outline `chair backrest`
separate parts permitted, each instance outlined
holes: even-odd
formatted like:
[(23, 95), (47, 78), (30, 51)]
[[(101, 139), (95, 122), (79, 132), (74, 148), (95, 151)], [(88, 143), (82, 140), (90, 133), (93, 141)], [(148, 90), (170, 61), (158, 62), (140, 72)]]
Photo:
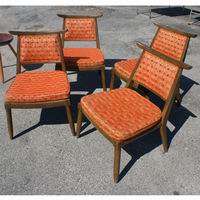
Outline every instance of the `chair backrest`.
[(74, 15), (66, 15), (58, 14), (59, 17), (63, 18), (63, 29), (66, 30), (67, 30), (63, 35), (62, 39), (64, 45), (64, 41), (96, 41), (96, 45), (99, 49), (100, 47), (99, 40), (98, 29), (97, 18), (103, 16), (101, 15), (80, 16)]
[(151, 91), (165, 101), (169, 100), (172, 95), (173, 91), (174, 93), (176, 83), (179, 78), (181, 74), (182, 70), (183, 67), (187, 67), (189, 66), (185, 64), (162, 54), (159, 52), (142, 44), (138, 44), (139, 47), (143, 49), (143, 51), (140, 57), (135, 70), (132, 74), (130, 78), (130, 79), (134, 81), (135, 84), (141, 85)]
[(26, 32), (14, 31), (10, 31), (11, 34), (19, 36), (18, 37), (17, 60), (17, 73), (21, 73), (21, 65), (35, 64), (46, 63), (61, 63), (62, 65), (62, 70), (65, 70), (64, 57), (63, 59), (62, 44), (60, 34), (60, 32)]
[(185, 56), (188, 48), (189, 42), (191, 37), (196, 37), (196, 35), (183, 32), (168, 26), (154, 23), (158, 28), (156, 33), (152, 41), (151, 46), (154, 49), (176, 60), (184, 62)]
[(141, 85), (148, 89), (156, 95), (160, 97), (165, 102), (164, 106), (162, 110), (162, 123), (166, 125), (175, 97), (177, 85), (181, 75), (183, 68), (187, 69), (191, 69), (192, 67), (180, 61), (178, 61), (163, 54), (150, 47), (144, 45), (138, 42), (138, 46), (143, 49), (143, 51), (138, 61), (135, 69), (132, 73), (126, 86), (129, 87), (133, 79), (134, 85), (135, 86)]

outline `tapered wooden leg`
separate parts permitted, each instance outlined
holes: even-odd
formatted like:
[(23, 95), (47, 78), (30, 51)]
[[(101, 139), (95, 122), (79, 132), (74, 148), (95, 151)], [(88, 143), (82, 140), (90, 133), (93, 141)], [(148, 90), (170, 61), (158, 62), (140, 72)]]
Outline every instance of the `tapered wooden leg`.
[(5, 106), (7, 118), (7, 123), (9, 136), (12, 141), (13, 138), (13, 126), (12, 117), (11, 108), (7, 106)]
[(167, 132), (166, 127), (162, 127), (161, 125), (160, 132), (162, 141), (164, 152), (167, 152), (168, 150), (168, 145), (169, 147), (168, 143)]
[(76, 136), (79, 137), (80, 135), (80, 130), (82, 125), (83, 115), (81, 106), (79, 103), (78, 108), (78, 116), (77, 123), (76, 132)]
[(115, 144), (114, 147), (114, 169), (113, 174), (114, 182), (117, 183), (118, 181), (120, 169), (120, 165), (121, 153), (121, 145), (119, 144)]
[(106, 91), (107, 90), (106, 86), (106, 82), (105, 71), (105, 67), (106, 66), (102, 67), (101, 72), (101, 79), (103, 91)]
[(0, 54), (0, 82), (3, 83), (4, 83), (4, 77), (3, 68), (2, 61), (1, 52)]
[(115, 73), (114, 68), (112, 68), (111, 73), (111, 77), (110, 86), (110, 90), (112, 90), (114, 86), (115, 77)]
[(68, 119), (70, 126), (70, 128), (73, 136), (74, 135), (75, 137), (75, 129), (72, 115), (71, 106), (69, 100), (66, 105), (66, 110)]

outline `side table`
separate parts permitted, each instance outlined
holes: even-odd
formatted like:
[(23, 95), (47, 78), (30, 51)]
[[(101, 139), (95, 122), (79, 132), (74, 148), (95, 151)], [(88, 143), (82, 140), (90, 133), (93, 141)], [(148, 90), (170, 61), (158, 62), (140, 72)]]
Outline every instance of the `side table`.
[[(13, 38), (14, 37), (10, 34), (6, 33), (0, 33), (0, 47), (3, 46), (4, 46), (8, 45), (11, 50), (16, 57), (17, 57), (17, 54), (14, 49), (10, 43), (12, 42)], [(0, 82), (4, 83), (4, 76), (3, 67), (1, 53), (0, 54)]]

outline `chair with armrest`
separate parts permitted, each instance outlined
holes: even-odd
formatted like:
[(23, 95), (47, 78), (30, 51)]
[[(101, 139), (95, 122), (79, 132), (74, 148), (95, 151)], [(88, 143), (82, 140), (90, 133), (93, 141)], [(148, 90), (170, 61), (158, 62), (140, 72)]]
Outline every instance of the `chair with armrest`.
[[(151, 43), (150, 47), (161, 53), (181, 62), (184, 62), (186, 55), (190, 39), (191, 38), (193, 38), (197, 36), (196, 34), (188, 33), (173, 28), (166, 25), (159, 24), (157, 23), (153, 23), (157, 26), (157, 30), (155, 35)], [(132, 59), (123, 60), (115, 63), (114, 67), (111, 71), (111, 76), (110, 89), (113, 89), (114, 85), (115, 76), (119, 77), (121, 79), (126, 82), (127, 82), (131, 74), (132, 70), (136, 67), (138, 59), (139, 58), (130, 58)], [(181, 97), (179, 89), (180, 87), (180, 80), (179, 83), (177, 87), (176, 98), (177, 103), (180, 104), (181, 100)]]
[[(143, 51), (138, 61), (127, 82), (126, 87), (112, 90), (108, 92), (95, 93), (82, 98), (79, 104), (79, 108), (76, 132), (78, 138), (80, 135), (80, 131), (84, 114), (88, 119), (114, 146), (114, 170), (113, 175), (115, 183), (118, 181), (120, 167), (121, 149), (124, 145), (133, 141), (142, 136), (147, 134), (152, 131), (159, 129), (165, 153), (168, 149), (168, 143), (166, 126), (169, 115), (175, 98), (177, 85), (183, 68), (191, 68), (190, 66), (169, 57), (151, 48), (140, 43), (138, 45)], [(139, 84), (140, 85), (149, 90), (154, 94), (162, 99), (165, 105), (162, 108), (158, 107), (154, 102), (143, 96), (137, 91), (130, 88), (132, 80), (135, 90)]]

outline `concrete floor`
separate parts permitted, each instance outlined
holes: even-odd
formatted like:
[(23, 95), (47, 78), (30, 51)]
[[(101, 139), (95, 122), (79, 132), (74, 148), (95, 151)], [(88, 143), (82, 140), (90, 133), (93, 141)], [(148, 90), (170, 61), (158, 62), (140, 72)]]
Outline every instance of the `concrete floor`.
[[(0, 85), (0, 161), (0, 194), (200, 194), (200, 138), (199, 134), (200, 126), (200, 91), (199, 87), (200, 79), (200, 65), (199, 61), (200, 49), (200, 39), (198, 37), (191, 40), (186, 59), (186, 63), (194, 66), (192, 70), (184, 72), (182, 77), (183, 101), (179, 108), (174, 108), (168, 124), (170, 143), (169, 153), (163, 154), (159, 133), (155, 132), (126, 146), (122, 152), (121, 177), (119, 184), (114, 184), (112, 180), (113, 158), (113, 146), (97, 131), (90, 125), (84, 130), (85, 136), (77, 139), (71, 135), (69, 125), (65, 123), (65, 111), (61, 108), (56, 109), (14, 110), (13, 114), (15, 135), (20, 136), (11, 141), (8, 137), (5, 112), (3, 102), (5, 92), (12, 80), (8, 80), (15, 76), (15, 65), (16, 61), (10, 50), (5, 47), (1, 48), (3, 60), (6, 83)], [(173, 26), (200, 34), (199, 24), (187, 26), (188, 15), (180, 12), (175, 12), (179, 16), (168, 16), (164, 13), (153, 13), (153, 20), (149, 19), (147, 15), (136, 15), (136, 7), (0, 7), (0, 32), (6, 32), (13, 29), (28, 30), (58, 29), (62, 23), (55, 13), (87, 12), (102, 11), (104, 15), (99, 21), (100, 43), (106, 59), (107, 69), (107, 82), (109, 86), (110, 69), (118, 59), (139, 55), (140, 51), (135, 45), (135, 41), (139, 40), (149, 44), (156, 30), (152, 21), (167, 23)], [(76, 119), (76, 106), (83, 94), (101, 91), (97, 72), (90, 73), (70, 74), (74, 118)], [(44, 66), (49, 69), (55, 66)], [(12, 44), (16, 46), (16, 39)]]

